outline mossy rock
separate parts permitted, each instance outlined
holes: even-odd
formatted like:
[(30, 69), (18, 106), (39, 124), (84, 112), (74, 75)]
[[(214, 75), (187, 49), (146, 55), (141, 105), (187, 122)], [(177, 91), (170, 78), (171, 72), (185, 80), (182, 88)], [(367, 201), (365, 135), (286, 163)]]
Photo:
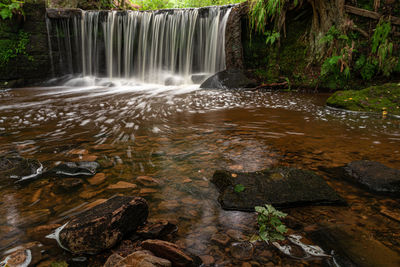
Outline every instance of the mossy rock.
[(400, 83), (389, 83), (384, 85), (376, 86), (372, 86), (362, 90), (357, 91), (355, 90), (342, 91), (338, 91), (331, 96), (327, 101), (327, 105), (333, 107), (345, 109), (355, 111), (361, 111), (378, 112), (387, 111), (388, 114), (396, 115), (400, 115)]

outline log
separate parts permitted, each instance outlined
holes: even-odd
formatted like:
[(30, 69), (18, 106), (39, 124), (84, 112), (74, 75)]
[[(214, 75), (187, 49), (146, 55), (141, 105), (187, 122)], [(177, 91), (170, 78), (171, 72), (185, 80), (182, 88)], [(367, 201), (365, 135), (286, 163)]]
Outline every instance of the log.
[(286, 88), (288, 87), (288, 82), (284, 81), (286, 82), (278, 83), (262, 84), (254, 88), (253, 90), (264, 89), (275, 89), (273, 88), (277, 89)]
[[(378, 20), (383, 16), (380, 13), (363, 9), (347, 5), (345, 5), (345, 10), (348, 14), (349, 13), (356, 15), (373, 19)], [(399, 25), (400, 25), (400, 18), (392, 16), (390, 18), (392, 24)]]

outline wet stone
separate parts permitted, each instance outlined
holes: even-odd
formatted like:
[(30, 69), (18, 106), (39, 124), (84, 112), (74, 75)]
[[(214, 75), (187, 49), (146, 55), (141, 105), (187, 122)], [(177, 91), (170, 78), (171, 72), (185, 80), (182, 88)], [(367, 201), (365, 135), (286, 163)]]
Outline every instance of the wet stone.
[(115, 267), (123, 266), (136, 267), (171, 267), (172, 265), (170, 261), (166, 259), (154, 256), (151, 252), (147, 251), (138, 251), (131, 254), (116, 264)]
[(230, 237), (229, 236), (222, 233), (215, 233), (213, 234), (211, 239), (217, 243), (223, 246), (226, 246), (230, 240)]
[(50, 175), (60, 177), (83, 177), (81, 176), (91, 177), (95, 175), (100, 166), (97, 162), (87, 162), (81, 161), (83, 162), (68, 162), (60, 164), (56, 166), (47, 172), (46, 171), (46, 175)]
[(0, 179), (7, 179), (11, 178), (20, 181), (28, 180), (36, 178), (42, 174), (43, 168), (42, 164), (38, 161), (33, 159), (27, 159), (20, 157), (0, 157)]
[(115, 184), (110, 185), (106, 188), (111, 190), (124, 189), (133, 189), (137, 188), (137, 185), (130, 183), (122, 181), (120, 181)]
[(57, 245), (56, 241), (48, 238), (46, 238), (46, 236), (52, 233), (56, 229), (60, 227), (62, 225), (58, 224), (52, 224), (48, 225), (44, 225), (38, 226), (28, 230), (27, 233), (29, 237), (33, 240), (41, 242), (42, 244), (49, 245)]
[(400, 192), (400, 170), (396, 169), (390, 168), (378, 162), (368, 161), (356, 161), (348, 164), (344, 169), (346, 178), (361, 185), (374, 192), (381, 193), (393, 194), (397, 194), (397, 197)]
[[(213, 176), (212, 181), (220, 191), (218, 200), (223, 208), (227, 210), (254, 211), (254, 206), (261, 206), (265, 204), (270, 204), (276, 207), (293, 207), (311, 205), (342, 205), (346, 202), (327, 184), (323, 178), (310, 171), (303, 170), (284, 167), (278, 167), (278, 168), (251, 173), (233, 173), (226, 171), (216, 171)], [(235, 186), (239, 184), (244, 186), (244, 190), (236, 193)]]
[(139, 227), (136, 232), (138, 235), (145, 239), (154, 239), (161, 238), (169, 234), (177, 232), (178, 228), (176, 225), (166, 220), (159, 220), (161, 221), (153, 222), (149, 222), (145, 224), (147, 225), (141, 226)]
[(143, 195), (148, 194), (156, 193), (159, 191), (156, 189), (148, 188), (144, 188), (140, 190), (139, 193), (140, 194), (145, 194)]
[(148, 214), (148, 207), (146, 201), (141, 198), (117, 196), (78, 215), (66, 224), (59, 233), (59, 239), (62, 246), (73, 253), (96, 254), (104, 250), (112, 247), (126, 235), (133, 232), (146, 221)]
[(111, 255), (107, 260), (103, 267), (111, 267), (118, 266), (117, 264), (123, 260), (124, 259), (123, 257), (116, 253), (115, 253)]
[(147, 176), (140, 176), (136, 178), (137, 182), (147, 187), (155, 187), (160, 185), (160, 182), (157, 180), (151, 177)]
[(88, 182), (92, 185), (98, 185), (104, 183), (106, 179), (106, 177), (104, 173), (97, 173), (96, 175), (89, 179), (88, 178)]
[(42, 257), (42, 245), (38, 242), (33, 242), (26, 244), (22, 245), (20, 249), (18, 249), (9, 255), (6, 256), (0, 264), (0, 266), (16, 267), (31, 266), (35, 266), (37, 263), (41, 261)]
[(147, 240), (142, 242), (142, 247), (153, 252), (156, 256), (167, 259), (175, 266), (180, 267), (192, 266), (194, 264), (194, 260), (189, 256), (178, 248), (175, 244), (168, 242), (160, 240)]
[(200, 256), (201, 260), (202, 260), (204, 265), (209, 266), (215, 263), (215, 261), (214, 257), (213, 257), (209, 255), (202, 255), (204, 256)]
[(66, 193), (74, 191), (80, 188), (83, 184), (82, 180), (77, 178), (64, 178), (66, 179), (58, 180), (55, 182), (54, 191), (57, 194)]
[(254, 250), (254, 246), (249, 242), (235, 242), (237, 243), (232, 243), (230, 247), (230, 252), (233, 257), (237, 259), (244, 260), (250, 260), (253, 256)]

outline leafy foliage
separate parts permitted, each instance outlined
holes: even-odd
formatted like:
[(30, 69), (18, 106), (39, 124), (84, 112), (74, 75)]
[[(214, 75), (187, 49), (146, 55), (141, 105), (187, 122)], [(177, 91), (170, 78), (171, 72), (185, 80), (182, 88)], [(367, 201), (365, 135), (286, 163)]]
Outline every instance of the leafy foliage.
[(23, 55), (27, 56), (29, 60), (33, 61), (33, 57), (29, 55), (26, 51), (26, 46), (28, 45), (29, 41), (29, 34), (21, 30), (18, 34), (18, 39), (14, 41), (10, 40), (6, 40), (9, 41), (3, 45), (1, 45), (0, 58), (0, 66), (4, 66), (8, 63), (10, 59), (15, 58), (19, 55)]
[(189, 8), (209, 6), (218, 5), (223, 5), (239, 3), (246, 1), (244, 0), (129, 0), (134, 4), (140, 5), (141, 10), (151, 10), (171, 8)]
[(10, 19), (11, 19), (14, 14), (19, 14), (24, 15), (22, 8), (24, 1), (14, 0), (0, 0), (0, 15), (3, 20)]
[(244, 191), (245, 190), (245, 186), (241, 184), (237, 184), (236, 186), (235, 184), (234, 190), (236, 193), (240, 193)]
[[(283, 240), (285, 239), (284, 235), (287, 231), (286, 226), (282, 223), (281, 218), (287, 217), (287, 214), (279, 211), (275, 209), (272, 205), (265, 205), (264, 207), (260, 206), (255, 207), (255, 210), (258, 214), (257, 220), (259, 228), (259, 235), (255, 237), (260, 240), (267, 242), (273, 242), (279, 240)], [(251, 239), (254, 240), (254, 238)]]
[(272, 45), (279, 40), (280, 36), (280, 33), (278, 32), (272, 31), (268, 31), (264, 33), (265, 37), (266, 37), (266, 41), (265, 41), (267, 45)]

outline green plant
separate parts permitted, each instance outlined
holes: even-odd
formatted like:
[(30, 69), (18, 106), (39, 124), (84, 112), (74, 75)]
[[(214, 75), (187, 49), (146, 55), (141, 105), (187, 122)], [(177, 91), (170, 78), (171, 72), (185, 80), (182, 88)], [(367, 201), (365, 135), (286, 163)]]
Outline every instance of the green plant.
[(252, 241), (257, 240), (262, 240), (266, 242), (273, 242), (279, 240), (285, 240), (284, 234), (288, 231), (287, 230), (286, 226), (282, 223), (281, 218), (287, 217), (287, 214), (279, 211), (275, 209), (272, 205), (265, 205), (264, 207), (260, 206), (255, 206), (255, 210), (258, 214), (257, 221), (259, 228), (259, 234), (252, 237)]
[(24, 13), (22, 7), (24, 3), (24, 1), (12, 0), (1, 0), (0, 3), (0, 15), (3, 20), (10, 19), (11, 19), (14, 14), (17, 14), (24, 15)]
[(19, 31), (17, 40), (7, 40), (7, 42), (1, 45), (0, 58), (0, 66), (4, 66), (8, 63), (10, 59), (15, 58), (19, 55), (23, 55), (27, 57), (29, 61), (33, 61), (33, 57), (28, 54), (26, 50), (26, 46), (28, 45), (29, 41), (29, 34), (23, 31)]
[(236, 186), (235, 184), (234, 190), (236, 193), (240, 193), (244, 191), (245, 190), (245, 186), (241, 184), (237, 184)]
[(268, 31), (264, 33), (264, 34), (266, 38), (266, 43), (267, 45), (271, 45), (272, 46), (275, 42), (279, 40), (280, 36), (280, 33), (278, 32), (272, 31)]

